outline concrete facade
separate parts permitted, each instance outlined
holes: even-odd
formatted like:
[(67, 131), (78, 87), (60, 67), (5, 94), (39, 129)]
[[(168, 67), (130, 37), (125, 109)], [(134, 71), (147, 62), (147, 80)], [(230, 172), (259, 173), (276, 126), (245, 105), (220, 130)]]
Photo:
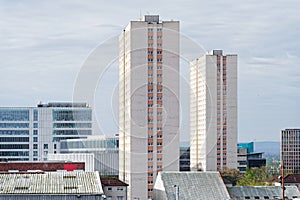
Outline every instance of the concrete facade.
[(153, 186), (158, 171), (179, 170), (179, 21), (167, 21), (159, 22), (159, 16), (148, 15), (142, 21), (131, 21), (120, 36), (119, 41), (119, 179), (129, 184), (128, 193), (128, 199), (132, 199), (137, 198), (141, 200), (150, 199), (152, 194)]
[(76, 153), (70, 153), (68, 154), (49, 154), (47, 155), (47, 159), (50, 161), (65, 161), (80, 162), (84, 162), (85, 164), (85, 171), (88, 172), (93, 172), (95, 171), (94, 164), (95, 160), (94, 158), (94, 154), (90, 153), (80, 153), (74, 154)]
[(286, 130), (281, 130), (280, 139), (280, 159), (284, 162), (284, 166), (285, 172), (300, 173), (300, 129), (284, 129)]
[(213, 51), (191, 62), (190, 71), (190, 158), (192, 171), (215, 171), (220, 170), (224, 167), (233, 168), (237, 168), (237, 55), (223, 55), (223, 50), (213, 50)]

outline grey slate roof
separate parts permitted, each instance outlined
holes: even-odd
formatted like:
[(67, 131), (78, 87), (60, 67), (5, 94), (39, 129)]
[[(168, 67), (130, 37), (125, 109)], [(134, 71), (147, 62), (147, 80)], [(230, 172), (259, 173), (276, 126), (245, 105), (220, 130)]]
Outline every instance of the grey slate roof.
[(223, 182), (221, 177), (218, 172), (162, 172), (161, 177), (165, 188), (166, 194), (168, 200), (176, 200), (176, 190), (173, 185), (179, 186), (179, 200), (191, 200), (195, 199), (208, 200), (223, 200), (230, 199), (229, 195)]
[[(228, 191), (230, 195), (233, 200), (258, 199), (268, 199), (272, 200), (277, 199), (281, 199), (282, 194), (281, 187), (279, 186), (234, 186), (232, 187), (228, 187)], [(285, 195), (288, 199), (292, 199), (299, 198), (300, 194), (296, 186), (286, 186)]]
[(0, 195), (5, 194), (89, 194), (94, 195), (103, 194), (98, 172), (49, 172), (51, 173), (37, 174), (0, 174)]

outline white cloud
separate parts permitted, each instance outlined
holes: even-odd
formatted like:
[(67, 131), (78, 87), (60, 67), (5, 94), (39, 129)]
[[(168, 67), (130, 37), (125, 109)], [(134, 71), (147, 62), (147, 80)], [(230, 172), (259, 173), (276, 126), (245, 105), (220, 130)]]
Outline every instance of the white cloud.
[[(176, 0), (170, 1), (154, 1), (147, 3), (140, 1), (117, 2), (101, 1), (35, 1), (0, 1), (0, 105), (33, 105), (39, 100), (71, 100), (73, 85), (77, 74), (84, 60), (93, 48), (106, 39), (118, 34), (130, 20), (137, 20), (140, 16), (140, 11), (144, 14), (151, 13), (160, 14), (162, 19), (167, 20), (172, 19), (181, 21), (181, 31), (209, 51), (214, 48), (223, 49), (229, 53), (237, 53), (239, 57), (239, 75), (240, 135), (243, 140), (249, 140), (255, 138), (259, 140), (268, 139), (279, 140), (279, 129), (290, 124), (296, 126), (295, 119), (299, 119), (299, 114), (293, 111), (300, 109), (296, 102), (299, 97), (300, 40), (298, 38), (300, 34), (300, 17), (298, 13), (299, 4), (296, 0), (277, 1), (262, 0), (240, 1), (236, 0), (224, 1), (198, 1), (194, 0), (182, 1)], [(284, 113), (287, 120), (277, 117), (277, 113)], [(188, 122), (184, 121), (185, 131), (188, 131)], [(111, 123), (107, 126), (115, 126)], [(267, 134), (261, 134), (261, 130)]]

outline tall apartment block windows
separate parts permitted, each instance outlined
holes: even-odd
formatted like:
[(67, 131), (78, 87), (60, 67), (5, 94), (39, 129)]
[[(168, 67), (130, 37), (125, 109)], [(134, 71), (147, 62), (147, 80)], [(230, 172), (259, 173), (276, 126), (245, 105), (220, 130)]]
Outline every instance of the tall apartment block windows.
[[(119, 80), (121, 80), (119, 87), (119, 133), (121, 153), (119, 155), (119, 178), (123, 181), (129, 184), (128, 193), (128, 199), (132, 199), (135, 197), (142, 199), (150, 199), (151, 197), (157, 172), (167, 170), (178, 171), (179, 167), (179, 152), (174, 151), (174, 149), (179, 149), (179, 105), (178, 105), (179, 89), (179, 22), (174, 21), (160, 22), (158, 16), (149, 15), (144, 17), (144, 21), (132, 21), (120, 35), (119, 74)], [(142, 163), (139, 165), (132, 165), (129, 163)], [(134, 148), (129, 147), (134, 144)]]
[(212, 52), (197, 59), (191, 63), (190, 74), (191, 93), (190, 94), (190, 137), (191, 147), (190, 151), (191, 157), (191, 170), (215, 171), (220, 170), (224, 167), (237, 168), (237, 154), (236, 150), (237, 140), (237, 55), (223, 55), (223, 50), (213, 50)]

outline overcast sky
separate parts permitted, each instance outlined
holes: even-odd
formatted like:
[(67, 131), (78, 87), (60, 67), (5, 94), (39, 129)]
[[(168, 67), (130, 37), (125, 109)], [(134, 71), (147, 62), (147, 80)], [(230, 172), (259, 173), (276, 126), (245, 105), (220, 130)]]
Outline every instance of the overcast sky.
[[(78, 1), (74, 0), (54, 1), (20, 1), (0, 0), (0, 106), (35, 106), (38, 101), (71, 101), (78, 76), (86, 60), (96, 47), (103, 46), (110, 40), (116, 41), (118, 35), (130, 20), (138, 20), (141, 14), (159, 14), (162, 20), (180, 20), (182, 35), (203, 49), (208, 51), (212, 49), (224, 49), (225, 53), (238, 53), (239, 67), (238, 87), (239, 133), (239, 141), (279, 141), (279, 133), (280, 129), (292, 127), (300, 127), (300, 18), (299, 10), (300, 4), (297, 0), (248, 0), (181, 1), (177, 0), (159, 1)], [(118, 73), (116, 60), (112, 60), (110, 65), (98, 81), (95, 93), (95, 105), (97, 120), (100, 124), (102, 133), (111, 135), (117, 132), (116, 104)], [(182, 85), (182, 94), (187, 94), (182, 97), (182, 140), (188, 140), (188, 102), (186, 85)], [(182, 78), (185, 82), (189, 72), (187, 62), (181, 65)], [(204, 52), (199, 51), (199, 57)]]

